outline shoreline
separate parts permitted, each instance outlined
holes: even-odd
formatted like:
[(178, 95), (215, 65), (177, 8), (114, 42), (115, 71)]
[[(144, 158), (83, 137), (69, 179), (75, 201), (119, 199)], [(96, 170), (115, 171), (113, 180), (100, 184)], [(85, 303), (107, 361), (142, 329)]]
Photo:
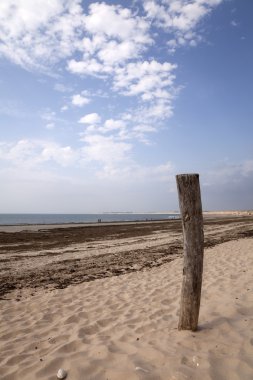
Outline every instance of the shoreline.
[(125, 225), (146, 224), (165, 223), (171, 220), (180, 219), (178, 218), (171, 218), (167, 219), (160, 219), (128, 221), (116, 221), (110, 222), (112, 221), (92, 222), (85, 222), (81, 223), (75, 222), (68, 223), (68, 222), (64, 223), (60, 223), (38, 224), (40, 223), (32, 224), (6, 224), (0, 225), (0, 232), (20, 232), (25, 230), (30, 231), (34, 230), (34, 231), (50, 229), (66, 228), (79, 227), (89, 227), (112, 226)]
[[(144, 220), (118, 221), (105, 221), (97, 222), (99, 221), (89, 222), (77, 222), (55, 223), (29, 223), (7, 224), (0, 224), (0, 232), (20, 232), (24, 230), (31, 231), (37, 231), (42, 228), (43, 229), (65, 228), (78, 227), (85, 227), (108, 226), (127, 225), (136, 224), (161, 223), (173, 220), (181, 220), (181, 214), (174, 212), (172, 217), (167, 219), (148, 219)], [(203, 211), (203, 219), (212, 219), (235, 218), (249, 217), (253, 216), (253, 211)], [(154, 212), (153, 215), (157, 215)], [(161, 215), (162, 213), (156, 213)], [(138, 213), (144, 215), (146, 214)]]

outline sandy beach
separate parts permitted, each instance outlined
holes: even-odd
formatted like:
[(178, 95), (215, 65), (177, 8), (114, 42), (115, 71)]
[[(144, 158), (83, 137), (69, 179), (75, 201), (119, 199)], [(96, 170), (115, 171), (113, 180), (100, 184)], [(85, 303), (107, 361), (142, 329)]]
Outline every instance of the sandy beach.
[(27, 379), (55, 379), (59, 368), (67, 369), (68, 379), (79, 380), (150, 379), (154, 380), (215, 379), (253, 379), (253, 302), (252, 289), (253, 267), (253, 216), (209, 218), (205, 220), (205, 251), (202, 296), (198, 332), (177, 331), (182, 271), (182, 234), (180, 221), (97, 226), (60, 226), (50, 229), (42, 228), (0, 232), (1, 319), (0, 336), (0, 378), (4, 380)]

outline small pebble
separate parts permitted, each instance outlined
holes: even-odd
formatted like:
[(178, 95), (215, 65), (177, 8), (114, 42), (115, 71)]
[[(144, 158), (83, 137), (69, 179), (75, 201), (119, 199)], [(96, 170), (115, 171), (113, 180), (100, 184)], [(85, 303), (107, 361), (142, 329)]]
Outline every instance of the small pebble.
[(193, 361), (198, 368), (199, 365), (199, 358), (197, 356), (193, 356), (192, 361), (193, 359)]
[(148, 370), (141, 367), (136, 367), (135, 370), (137, 371), (141, 371), (146, 373), (150, 373), (149, 372)]
[(67, 376), (67, 371), (63, 370), (65, 369), (60, 368), (57, 373), (57, 378), (60, 379), (65, 379)]

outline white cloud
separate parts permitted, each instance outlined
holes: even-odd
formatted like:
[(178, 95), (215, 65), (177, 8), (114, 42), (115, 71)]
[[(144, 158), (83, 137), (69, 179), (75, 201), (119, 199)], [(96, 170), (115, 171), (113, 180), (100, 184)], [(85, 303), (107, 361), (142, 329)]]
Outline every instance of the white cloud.
[(80, 52), (83, 52), (83, 58), (78, 61), (74, 59), (69, 60), (67, 68), (73, 73), (99, 76), (104, 75), (113, 74), (114, 68), (121, 64), (123, 64), (127, 61), (138, 58), (142, 52), (146, 50), (147, 46), (153, 42), (149, 34), (149, 23), (143, 18), (137, 15), (133, 15), (130, 9), (124, 8), (119, 5), (111, 5), (103, 3), (94, 3), (89, 6), (89, 13), (84, 18), (84, 26), (86, 34), (79, 45)]
[[(108, 163), (98, 172), (98, 176), (105, 179), (116, 180), (120, 179), (122, 181), (134, 182), (138, 183), (143, 182), (152, 182), (157, 184), (159, 182), (165, 182), (174, 184), (175, 179), (175, 171), (174, 166), (171, 162), (167, 162), (163, 164), (155, 166), (155, 165), (151, 166), (139, 165), (133, 162), (124, 164), (124, 166), (116, 165), (113, 163)], [(174, 191), (175, 186), (169, 186), (169, 191), (171, 191), (171, 187)]]
[(55, 120), (56, 114), (55, 112), (48, 109), (46, 109), (41, 115), (41, 117), (42, 119), (50, 122), (54, 120)]
[[(200, 37), (194, 31), (200, 20), (223, 0), (169, 0), (143, 0), (145, 17), (135, 13), (123, 6), (96, 2), (90, 4), (86, 15), (82, 6), (81, 0), (53, 0), (49, 1), (39, 0), (2, 0), (0, 6), (0, 53), (9, 59), (27, 69), (45, 69), (62, 60), (69, 59), (67, 66), (68, 70), (74, 73), (90, 75), (113, 74), (114, 68), (139, 58), (155, 40), (151, 36), (151, 29), (152, 23), (170, 33), (171, 38), (169, 41), (170, 49), (174, 49), (179, 45), (189, 44), (194, 46)], [(57, 91), (69, 91), (63, 84), (59, 83), (54, 86)], [(74, 55), (78, 51), (82, 57), (78, 61)]]
[(79, 123), (88, 124), (99, 124), (101, 121), (101, 117), (96, 113), (90, 113), (92, 114), (88, 114), (82, 117), (79, 121)]
[(85, 17), (85, 27), (88, 32), (92, 34), (104, 35), (111, 38), (116, 38), (122, 41), (125, 40), (131, 40), (135, 41), (139, 43), (145, 43), (150, 41), (150, 39), (146, 34), (148, 27), (148, 25), (145, 20), (137, 16), (134, 17), (130, 10), (122, 7), (118, 5), (110, 5), (103, 3), (94, 3), (89, 6), (89, 15)]
[(242, 172), (244, 176), (249, 176), (253, 174), (253, 160), (247, 160), (243, 162), (242, 168)]
[(47, 125), (46, 123), (46, 128), (49, 129), (54, 129), (55, 127), (55, 123), (48, 123)]
[(220, 163), (216, 166), (204, 171), (201, 176), (202, 180), (201, 180), (203, 189), (202, 190), (203, 205), (206, 204), (205, 209), (224, 210), (233, 210), (235, 209), (240, 210), (252, 208), (252, 203), (253, 181), (253, 160), (245, 160), (240, 162), (234, 163), (227, 159)]
[(156, 0), (144, 0), (144, 9), (149, 20), (159, 27), (163, 29), (167, 32), (172, 33), (172, 37), (169, 41), (170, 50), (174, 51), (177, 46), (189, 44), (190, 46), (194, 46), (201, 40), (201, 36), (195, 30), (199, 23), (206, 15), (210, 13), (213, 8), (220, 4), (224, 0), (193, 0), (190, 2), (187, 0), (164, 0), (160, 1)]
[(123, 120), (119, 120), (109, 119), (105, 121), (104, 125), (105, 126), (101, 129), (107, 132), (112, 131), (118, 130), (122, 130), (126, 128), (126, 124)]
[[(42, 0), (33, 1), (29, 0), (5, 0), (0, 3), (0, 53), (17, 64), (29, 69), (45, 70), (53, 67), (54, 63), (63, 62), (71, 73), (82, 75), (91, 75), (100, 78), (106, 78), (110, 87), (123, 96), (136, 96), (140, 102), (147, 103), (141, 109), (146, 111), (150, 118), (158, 119), (161, 114), (162, 118), (172, 116), (172, 107), (171, 103), (174, 97), (175, 70), (177, 66), (168, 62), (161, 63), (154, 59), (145, 60), (144, 55), (149, 47), (155, 43), (153, 25), (163, 28), (168, 34), (168, 48), (173, 51), (179, 46), (188, 44), (194, 47), (201, 37), (194, 31), (201, 19), (223, 0), (169, 0), (144, 0), (139, 3), (143, 5), (144, 13), (140, 11), (135, 13), (129, 8), (118, 5), (95, 2), (90, 4), (85, 12), (81, 0), (53, 0), (49, 2)], [(82, 93), (72, 96), (72, 104), (81, 107), (91, 100)], [(70, 88), (62, 83), (56, 83), (54, 89), (61, 92), (70, 91)]]
[(161, 1), (151, 0), (144, 0), (144, 8), (146, 12), (148, 17), (154, 21), (158, 26), (163, 28), (167, 30), (171, 29), (175, 31), (188, 31), (194, 29), (200, 20), (211, 11), (212, 7), (216, 6), (222, 2), (222, 0), (193, 0), (190, 2), (187, 0), (165, 0)]
[(173, 181), (174, 183), (175, 173), (175, 169), (173, 163), (169, 161), (165, 163), (160, 165), (143, 167), (139, 166), (139, 168), (136, 168), (136, 176), (139, 178), (148, 179), (151, 181), (166, 181), (164, 182)]
[(133, 128), (134, 131), (138, 133), (153, 132), (157, 131), (156, 130), (153, 126), (147, 125), (140, 124), (142, 125), (138, 125)]
[(32, 141), (23, 139), (24, 140), (20, 140), (17, 142), (13, 143), (9, 143), (1, 142), (0, 149), (0, 158), (3, 160), (10, 161), (14, 163), (15, 164), (22, 164), (25, 162), (29, 162), (31, 158), (32, 157), (33, 157), (37, 147), (36, 146)]
[(204, 182), (204, 186), (221, 186), (230, 184), (232, 185), (236, 183), (243, 183), (246, 177), (252, 179), (253, 169), (253, 160), (246, 160), (235, 164), (226, 160), (226, 161), (221, 163), (216, 167), (214, 169), (210, 170), (203, 174)]
[(72, 90), (72, 88), (71, 87), (66, 85), (62, 83), (57, 83), (54, 85), (54, 89), (59, 92), (63, 93), (67, 92), (71, 92)]
[(24, 139), (16, 142), (8, 143), (4, 142), (0, 143), (0, 158), (3, 162), (5, 161), (9, 162), (12, 166), (19, 167), (33, 168), (41, 165), (49, 161), (51, 161), (61, 166), (67, 166), (72, 164), (76, 161), (78, 156), (78, 152), (75, 152), (71, 147), (67, 146), (61, 146), (53, 142), (41, 140)]
[[(94, 116), (86, 115), (85, 118), (86, 124), (88, 124), (84, 131), (79, 134), (82, 137), (90, 136), (95, 135), (107, 134), (107, 137), (114, 139), (118, 139), (119, 141), (128, 140), (134, 137), (134, 136), (129, 129), (130, 128), (124, 120), (118, 119), (108, 119), (102, 123), (101, 119)], [(93, 122), (97, 120), (97, 123)]]
[[(69, 58), (68, 69), (73, 72), (89, 74), (101, 72), (109, 72), (113, 65), (138, 57), (152, 41), (149, 35), (149, 23), (142, 17), (132, 14), (131, 10), (117, 5), (111, 5), (103, 3), (91, 3), (88, 9), (88, 14), (84, 13), (80, 0), (53, 0), (49, 1), (39, 0), (34, 1), (28, 0), (2, 0), (0, 6), (0, 54), (27, 69), (38, 69), (42, 71), (52, 67), (55, 63)], [(63, 92), (70, 90), (65, 88), (64, 84), (59, 83), (54, 86), (57, 91)], [(84, 58), (78, 61), (73, 57), (75, 52), (80, 52)]]
[[(123, 150), (124, 156), (131, 151), (129, 141), (140, 141), (149, 145), (148, 134), (153, 133), (161, 127), (163, 120), (173, 115), (173, 101), (177, 93), (175, 72), (178, 65), (167, 62), (160, 62), (154, 58), (145, 58), (148, 48), (152, 47), (155, 53), (156, 27), (162, 28), (168, 37), (168, 47), (172, 52), (179, 46), (187, 45), (194, 46), (200, 39), (197, 28), (201, 19), (223, 0), (141, 0), (139, 4), (144, 6), (135, 13), (130, 9), (132, 2), (121, 5), (95, 2), (85, 6), (81, 0), (53, 0), (49, 1), (39, 0), (2, 0), (0, 4), (0, 54), (26, 69), (55, 70), (62, 75), (63, 67), (73, 74), (89, 75), (105, 79), (100, 90), (103, 95), (106, 88), (110, 89), (107, 94), (109, 99), (110, 91), (126, 97), (135, 97), (133, 109), (126, 109), (125, 115), (119, 114), (103, 122), (97, 112), (87, 114), (79, 119), (79, 123), (85, 124), (84, 140), (89, 157), (102, 149), (101, 144), (113, 148), (120, 155), (118, 148)], [(56, 91), (64, 93), (72, 90), (71, 105), (82, 107), (90, 102), (97, 93), (87, 93), (72, 89), (61, 81), (53, 86)], [(48, 108), (41, 116), (49, 130), (54, 128), (56, 121), (60, 121), (55, 113)], [(61, 110), (68, 110), (65, 97)], [(59, 148), (62, 155), (69, 151)]]
[(236, 27), (238, 26), (238, 23), (234, 20), (231, 21), (231, 26)]
[(156, 97), (169, 97), (169, 93), (162, 90), (173, 84), (175, 77), (172, 73), (175, 70), (176, 66), (168, 62), (160, 63), (155, 60), (149, 61), (130, 63), (124, 67), (116, 69), (116, 74), (114, 80), (114, 88), (117, 90), (121, 90), (126, 96), (132, 96), (141, 95), (143, 100), (151, 100)]
[(15, 63), (27, 69), (37, 69), (44, 70), (50, 65), (72, 54), (77, 47), (79, 31), (82, 26), (82, 10), (79, 0), (53, 0), (49, 1), (39, 0), (34, 1), (28, 0), (5, 0), (0, 2), (0, 53)]
[(90, 103), (90, 99), (79, 94), (76, 94), (72, 96), (72, 104), (76, 106), (81, 107), (85, 105)]
[(162, 120), (171, 116), (173, 113), (172, 101), (176, 96), (178, 89), (175, 88), (174, 83), (175, 79), (174, 70), (176, 69), (176, 65), (168, 62), (160, 63), (153, 59), (152, 61), (136, 62), (128, 64), (116, 70), (114, 80), (114, 90), (117, 91), (126, 96), (139, 96), (143, 104), (142, 106), (138, 106), (132, 113), (131, 119), (136, 122), (141, 123), (151, 123), (159, 119)]
[(67, 111), (69, 107), (66, 105), (65, 105), (61, 107), (61, 112)]
[(128, 153), (132, 150), (132, 145), (118, 140), (112, 136), (107, 136), (96, 134), (91, 135), (86, 135), (81, 139), (86, 145), (82, 150), (83, 156), (85, 160), (96, 161), (108, 165), (113, 166), (117, 166), (118, 163), (122, 161), (128, 160)]
[(172, 116), (173, 114), (173, 107), (171, 103), (171, 101), (166, 101), (158, 99), (156, 102), (149, 104), (151, 105), (140, 107), (136, 112), (134, 116), (136, 121), (149, 123), (153, 121), (163, 120), (168, 118)]
[(136, 47), (135, 43), (134, 43), (130, 41), (124, 41), (120, 43), (118, 43), (115, 41), (110, 41), (103, 47), (101, 49), (98, 53), (98, 58), (106, 65), (107, 65), (111, 66), (116, 64), (117, 63), (123, 62), (128, 60), (131, 59), (137, 55)]
[(67, 166), (71, 165), (76, 161), (77, 155), (76, 153), (70, 146), (66, 146), (62, 147), (57, 144), (53, 143), (46, 143), (41, 152), (41, 160), (44, 161), (53, 161), (62, 166)]
[[(53, 129), (58, 121), (58, 123), (66, 124), (66, 120), (64, 118), (60, 118), (55, 111), (53, 111), (49, 108), (47, 108), (41, 112), (40, 116), (43, 121), (46, 121), (46, 128), (51, 129)], [(63, 106), (62, 108), (61, 106), (61, 111), (64, 111), (68, 109), (68, 107), (67, 106)]]
[(88, 58), (82, 61), (77, 61), (74, 59), (70, 59), (72, 60), (68, 61), (67, 68), (71, 73), (77, 74), (81, 74), (99, 76), (99, 77), (104, 76), (101, 74), (107, 74), (112, 73), (113, 69), (109, 66), (103, 66), (103, 64), (92, 58), (88, 59)]

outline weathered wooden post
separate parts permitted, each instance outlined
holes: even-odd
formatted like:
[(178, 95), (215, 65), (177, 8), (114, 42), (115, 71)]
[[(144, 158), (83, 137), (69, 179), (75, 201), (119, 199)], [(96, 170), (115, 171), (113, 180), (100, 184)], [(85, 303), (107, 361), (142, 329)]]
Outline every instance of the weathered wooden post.
[(196, 331), (197, 329), (200, 304), (202, 279), (204, 242), (203, 225), (203, 220), (200, 189), (198, 174), (181, 174), (176, 176), (179, 200), (182, 222), (183, 232), (184, 248), (183, 279), (181, 297), (180, 312), (178, 328), (180, 330), (189, 330)]

